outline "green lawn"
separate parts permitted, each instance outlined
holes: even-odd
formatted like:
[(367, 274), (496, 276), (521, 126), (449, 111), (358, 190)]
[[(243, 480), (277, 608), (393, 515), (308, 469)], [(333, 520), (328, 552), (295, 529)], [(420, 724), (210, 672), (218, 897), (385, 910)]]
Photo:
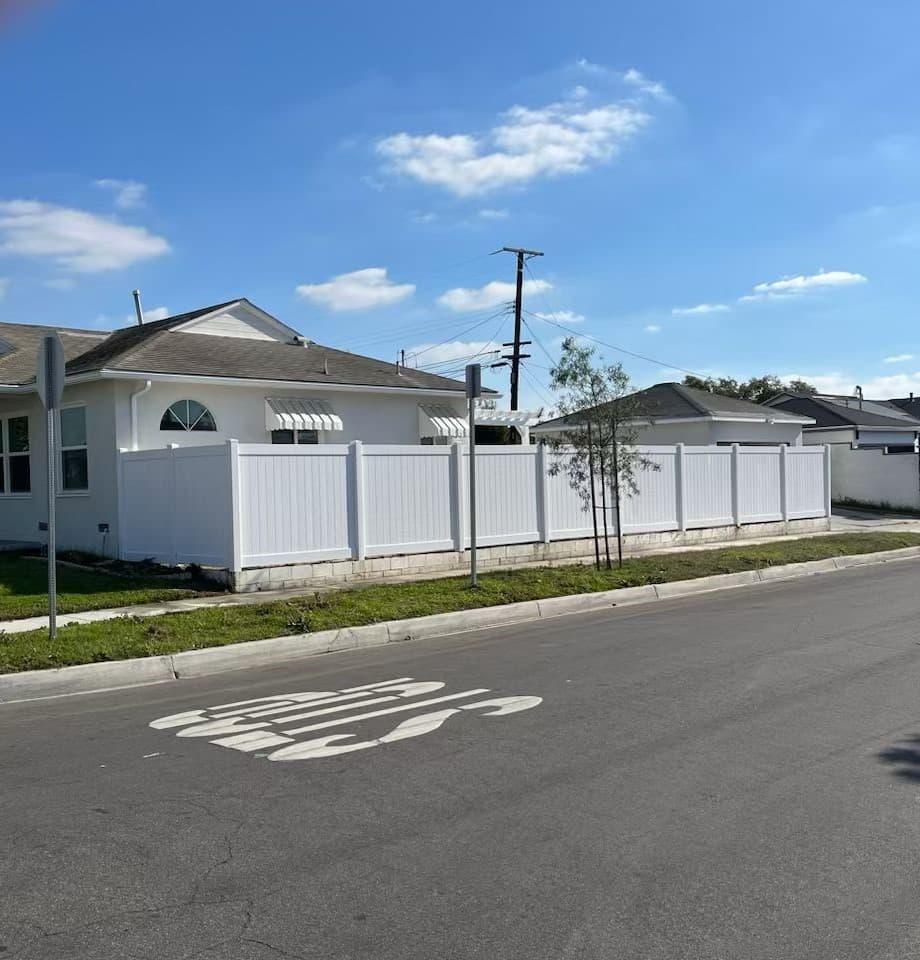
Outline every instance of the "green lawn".
[[(200, 592), (194, 584), (181, 581), (165, 582), (160, 578), (134, 576), (129, 579), (59, 564), (57, 568), (58, 594), (58, 609), (60, 613), (71, 613), (97, 609), (197, 596)], [(0, 621), (47, 614), (47, 561), (12, 552), (0, 552)]]
[(470, 589), (466, 577), (369, 586), (247, 606), (204, 609), (150, 618), (128, 617), (110, 621), (61, 627), (55, 644), (49, 645), (47, 630), (0, 636), (0, 673), (168, 653), (279, 636), (543, 598), (743, 571), (787, 563), (887, 550), (920, 545), (920, 534), (879, 532), (833, 535), (766, 544), (658, 555), (628, 560), (621, 569), (597, 572), (591, 567), (580, 565), (489, 573), (481, 576), (479, 589)]

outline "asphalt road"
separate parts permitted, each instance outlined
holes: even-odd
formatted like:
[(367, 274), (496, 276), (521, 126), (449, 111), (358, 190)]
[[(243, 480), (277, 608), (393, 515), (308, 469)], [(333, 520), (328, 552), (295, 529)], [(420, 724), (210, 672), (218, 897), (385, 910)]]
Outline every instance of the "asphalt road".
[[(612, 958), (686, 960), (906, 960), (920, 953), (920, 566), (914, 561), (445, 639), (322, 657), (272, 670), (0, 708), (0, 958), (271, 960), (278, 957), (395, 960)], [(234, 733), (178, 737), (191, 724), (152, 730), (148, 723), (175, 713), (298, 691), (336, 691), (401, 678), (445, 683), (437, 692), (401, 691), (364, 713), (487, 687), (484, 693), (292, 736), (293, 744), (349, 733), (369, 747), (340, 755), (276, 762), (267, 757), (279, 746), (245, 752), (209, 742)], [(537, 706), (496, 717), (461, 705), (510, 695), (541, 697)], [(441, 714), (442, 726), (421, 735), (375, 745), (408, 717)], [(272, 733), (353, 715), (348, 711), (263, 727)]]

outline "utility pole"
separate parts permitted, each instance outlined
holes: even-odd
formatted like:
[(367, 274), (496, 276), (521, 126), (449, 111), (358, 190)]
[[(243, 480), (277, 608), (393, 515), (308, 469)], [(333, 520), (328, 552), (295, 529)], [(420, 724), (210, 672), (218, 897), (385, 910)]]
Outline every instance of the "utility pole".
[(530, 345), (531, 341), (521, 341), (522, 307), (523, 281), (525, 260), (533, 257), (542, 256), (544, 252), (520, 248), (504, 247), (500, 248), (504, 252), (510, 252), (516, 254), (516, 286), (514, 324), (514, 342), (502, 344), (506, 347), (512, 347), (512, 353), (503, 357), (510, 362), (511, 371), (510, 382), (510, 410), (518, 410), (520, 361), (530, 356), (521, 354), (521, 345)]

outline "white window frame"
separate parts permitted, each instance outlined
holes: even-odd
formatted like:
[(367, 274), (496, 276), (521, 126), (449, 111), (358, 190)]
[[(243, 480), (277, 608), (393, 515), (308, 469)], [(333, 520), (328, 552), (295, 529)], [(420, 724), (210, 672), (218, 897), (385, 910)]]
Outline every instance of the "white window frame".
[[(57, 497), (85, 497), (91, 494), (89, 454), (89, 430), (87, 412), (87, 406), (85, 402), (72, 402), (59, 405), (56, 416), (57, 444), (58, 449), (56, 454), (57, 464)], [(64, 484), (63, 453), (72, 450), (85, 450), (87, 457), (87, 487), (82, 489), (66, 490)], [(63, 432), (61, 422), (61, 411), (73, 408), (83, 408), (84, 412), (85, 444), (63, 447)]]
[[(0, 414), (0, 431), (2, 431), (2, 443), (3, 451), (0, 457), (3, 463), (3, 488), (0, 492), (0, 499), (31, 499), (34, 485), (34, 476), (32, 456), (34, 451), (34, 441), (33, 418), (28, 409), (23, 409)], [(25, 456), (29, 457), (30, 492), (9, 492), (10, 480), (10, 458)], [(27, 453), (10, 453), (8, 420), (26, 418), (28, 425), (29, 448)]]
[[(215, 433), (220, 432), (220, 428), (211, 406), (191, 396), (183, 395), (167, 404), (160, 416), (157, 422), (158, 426), (158, 432), (171, 434), (176, 433), (182, 433), (189, 434), (198, 432), (203, 433)], [(177, 429), (171, 430), (162, 427), (162, 420), (175, 404), (193, 402), (197, 403), (203, 407), (204, 411), (193, 423), (197, 423), (206, 413), (210, 415), (215, 425), (214, 431), (195, 431), (192, 424), (183, 427), (181, 431)]]

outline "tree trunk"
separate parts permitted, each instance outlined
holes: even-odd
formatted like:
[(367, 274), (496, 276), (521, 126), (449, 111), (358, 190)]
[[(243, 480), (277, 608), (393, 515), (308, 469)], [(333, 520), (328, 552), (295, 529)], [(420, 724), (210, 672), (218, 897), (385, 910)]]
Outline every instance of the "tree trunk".
[(599, 451), (599, 461), (601, 485), (601, 495), (606, 566), (607, 571), (612, 568), (610, 553), (607, 510), (606, 485), (604, 454), (602, 445)]
[(621, 509), (620, 484), (619, 471), (618, 442), (616, 428), (616, 423), (614, 420), (613, 427), (613, 456), (614, 488), (615, 511), (617, 534), (618, 558), (618, 566), (622, 568), (623, 562), (623, 551)]
[(588, 444), (589, 474), (590, 490), (590, 499), (594, 539), (596, 569), (600, 571), (600, 554), (599, 535), (596, 511), (595, 478), (594, 470), (593, 441), (592, 430), (590, 420), (587, 424)]

